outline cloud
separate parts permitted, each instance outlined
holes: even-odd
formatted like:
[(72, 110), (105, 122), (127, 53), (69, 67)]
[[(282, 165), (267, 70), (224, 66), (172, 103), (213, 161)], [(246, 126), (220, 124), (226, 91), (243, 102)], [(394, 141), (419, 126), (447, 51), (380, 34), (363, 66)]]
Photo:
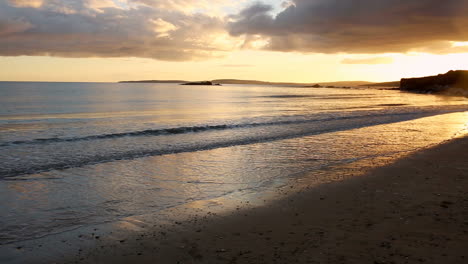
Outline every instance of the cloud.
[(12, 5), (18, 7), (31, 7), (36, 8), (40, 7), (43, 3), (43, 0), (9, 0), (8, 2)]
[(5, 36), (21, 32), (23, 32), (33, 27), (31, 24), (21, 19), (11, 19), (3, 20), (5, 19), (0, 19), (0, 36)]
[(180, 12), (191, 13), (202, 13), (215, 15), (220, 16), (225, 16), (225, 9), (236, 10), (240, 10), (243, 6), (243, 4), (248, 0), (239, 0), (235, 1), (231, 0), (120, 0), (125, 2), (129, 5), (143, 5), (160, 9), (171, 10), (176, 10)]
[(464, 43), (462, 42), (444, 41), (446, 42), (436, 42), (432, 43), (420, 48), (414, 49), (415, 52), (431, 53), (438, 54), (461, 53), (467, 53), (468, 51), (468, 46), (466, 45), (459, 45), (459, 43)]
[[(246, 42), (249, 42), (249, 36), (255, 36), (256, 39), (261, 38), (268, 43), (262, 47), (270, 50), (321, 53), (347, 53), (362, 54), (418, 51), (441, 52), (445, 53), (456, 52), (466, 49), (450, 47), (451, 41), (468, 41), (468, 2), (464, 0), (416, 0), (412, 1), (401, 0), (295, 0), (285, 5), (287, 7), (277, 15), (271, 14), (272, 7), (261, 3), (257, 3), (232, 16), (227, 28), (232, 36), (246, 36)], [(445, 46), (440, 49), (433, 49), (437, 46)]]
[(281, 3), (281, 7), (285, 9), (295, 4), (294, 3), (292, 0), (288, 0), (286, 1), (285, 1)]
[[(277, 2), (283, 9), (277, 15), (278, 9), (268, 4), (257, 3), (244, 8), (239, 7), (249, 1), (215, 0), (0, 0), (0, 56), (40, 55), (70, 57), (138, 57), (177, 61), (220, 57), (237, 48), (319, 53), (338, 53), (361, 54), (410, 52), (448, 53), (467, 52), (468, 47), (452, 44), (468, 41), (468, 2), (464, 0), (447, 0), (443, 2), (432, 0), (286, 0)], [(377, 60), (371, 61), (347, 59), (342, 63), (382, 63)], [(236, 14), (226, 15), (227, 9)]]
[(145, 5), (134, 5), (128, 1), (86, 0), (50, 0), (41, 2), (30, 0), (0, 0), (0, 56), (40, 55), (70, 57), (140, 57), (174, 61), (193, 60), (222, 56), (239, 44), (237, 40), (228, 35), (222, 18), (199, 13), (188, 13), (175, 10), (158, 8)]
[(394, 62), (394, 59), (390, 57), (372, 57), (368, 58), (346, 58), (341, 61), (342, 64), (390, 64)]
[(159, 18), (155, 20), (152, 20), (150, 21), (154, 23), (154, 31), (159, 34), (157, 34), (157, 37), (170, 37), (170, 32), (172, 32), (178, 29), (178, 27), (171, 23), (164, 20), (160, 18)]
[(102, 12), (101, 9), (108, 8), (119, 8), (119, 6), (114, 1), (110, 0), (86, 0), (85, 3), (87, 7), (97, 10)]

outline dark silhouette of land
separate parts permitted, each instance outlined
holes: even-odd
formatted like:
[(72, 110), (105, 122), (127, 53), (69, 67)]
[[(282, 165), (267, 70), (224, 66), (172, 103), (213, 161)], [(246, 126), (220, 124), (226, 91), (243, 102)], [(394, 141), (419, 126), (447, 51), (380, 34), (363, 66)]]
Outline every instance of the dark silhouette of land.
[(381, 87), (397, 89), (408, 92), (441, 94), (454, 95), (459, 95), (468, 96), (468, 71), (462, 70), (457, 70), (434, 76), (430, 76), (417, 78), (404, 78), (399, 81), (375, 83), (363, 81), (347, 81), (331, 82), (309, 83), (279, 82), (270, 82), (254, 80), (226, 79), (217, 79), (210, 81), (198, 81), (194, 82), (178, 80), (152, 80), (130, 81), (124, 81), (120, 83), (176, 83), (186, 85), (211, 85), (234, 84), (280, 86), (284, 86), (310, 88), (344, 88), (359, 87), (376, 88)]
[[(174, 80), (149, 80), (127, 81), (122, 81), (118, 83), (164, 83), (187, 84), (194, 83), (195, 86), (197, 83), (210, 82), (213, 84), (235, 84), (258, 85), (282, 86), (305, 87), (312, 87), (318, 85), (321, 87), (331, 87), (356, 86), (363, 85), (372, 84), (372, 82), (362, 81), (345, 81), (331, 82), (309, 83), (281, 82), (272, 82), (253, 80), (227, 79), (217, 79), (210, 81), (196, 81)], [(202, 84), (205, 85), (211, 85), (209, 84)]]
[(118, 83), (185, 83), (188, 81), (180, 80), (140, 80), (136, 81), (121, 81)]
[(188, 82), (180, 84), (182, 85), (197, 85), (208, 86), (215, 85), (219, 85), (221, 84), (214, 83), (210, 81), (201, 81), (199, 82)]
[(417, 78), (401, 79), (400, 90), (405, 91), (423, 93), (446, 93), (453, 94), (464, 93), (468, 92), (468, 71), (457, 70), (459, 71), (450, 71), (445, 74), (440, 74), (436, 76), (432, 76)]
[(320, 87), (333, 86), (355, 86), (372, 83), (365, 81), (344, 81), (330, 82), (308, 83), (285, 82), (272, 82), (252, 80), (225, 79), (217, 79), (212, 81), (214, 82), (224, 84), (244, 84), (261, 85), (284, 86), (288, 86), (309, 87), (313, 87), (317, 85)]

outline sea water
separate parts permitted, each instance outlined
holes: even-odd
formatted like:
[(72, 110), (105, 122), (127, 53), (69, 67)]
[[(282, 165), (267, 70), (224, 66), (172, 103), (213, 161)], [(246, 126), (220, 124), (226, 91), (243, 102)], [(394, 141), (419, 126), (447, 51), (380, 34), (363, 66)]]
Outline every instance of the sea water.
[(260, 193), (273, 189), (325, 167), (347, 163), (369, 158), (416, 150), (436, 144), (460, 134), (466, 130), (468, 105), (466, 98), (402, 93), (393, 90), (283, 87), (242, 85), (208, 86), (182, 86), (177, 84), (67, 83), (0, 82), (0, 244), (4, 245), (42, 237), (82, 227), (115, 221), (127, 217), (149, 214), (186, 203), (230, 195), (247, 190)]

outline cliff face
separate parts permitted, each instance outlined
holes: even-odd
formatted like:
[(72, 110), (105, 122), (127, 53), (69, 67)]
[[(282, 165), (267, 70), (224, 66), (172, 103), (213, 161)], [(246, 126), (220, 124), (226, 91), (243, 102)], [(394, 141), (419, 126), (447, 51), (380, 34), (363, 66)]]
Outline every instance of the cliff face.
[(400, 83), (400, 90), (423, 93), (450, 93), (451, 91), (458, 92), (468, 92), (468, 71), (450, 71), (445, 74), (440, 74), (436, 76), (431, 76), (427, 77), (419, 78), (402, 79)]

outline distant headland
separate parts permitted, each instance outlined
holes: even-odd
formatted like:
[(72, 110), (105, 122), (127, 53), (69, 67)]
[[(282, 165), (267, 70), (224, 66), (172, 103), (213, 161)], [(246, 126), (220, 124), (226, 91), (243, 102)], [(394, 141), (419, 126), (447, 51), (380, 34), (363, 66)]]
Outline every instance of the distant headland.
[(399, 81), (367, 84), (361, 86), (370, 87), (379, 87), (392, 88), (407, 92), (419, 93), (434, 94), (459, 95), (468, 96), (468, 71), (464, 70), (452, 70), (446, 73), (438, 75), (414, 78), (403, 78)]
[(272, 82), (253, 80), (229, 79), (217, 79), (209, 81), (197, 81), (175, 80), (149, 80), (127, 81), (122, 81), (118, 83), (169, 83), (191, 85), (205, 85), (228, 84), (251, 85), (258, 85), (281, 86), (304, 87), (328, 87), (332, 88), (345, 87), (357, 86), (364, 85), (373, 84), (372, 82), (362, 81), (345, 81), (331, 82), (309, 83), (281, 82)]
[(121, 81), (118, 83), (180, 83), (185, 83), (188, 81), (180, 80), (139, 80), (137, 81)]
[(421, 93), (449, 94), (452, 95), (468, 95), (468, 71), (458, 70), (456, 71), (450, 71), (444, 74), (440, 74), (435, 76), (431, 76), (419, 78), (405, 78), (401, 79), (400, 84), (400, 90), (405, 91)]
[(152, 80), (130, 81), (123, 81), (119, 83), (170, 83), (186, 85), (220, 85), (227, 84), (250, 85), (283, 86), (310, 88), (347, 88), (356, 87), (379, 88), (397, 90), (408, 92), (459, 95), (468, 96), (468, 70), (453, 70), (443, 74), (417, 78), (404, 78), (399, 81), (376, 83), (364, 81), (344, 81), (332, 82), (310, 83), (278, 82), (270, 82), (254, 80), (226, 79), (218, 79), (210, 81), (199, 81), (169, 80)]

